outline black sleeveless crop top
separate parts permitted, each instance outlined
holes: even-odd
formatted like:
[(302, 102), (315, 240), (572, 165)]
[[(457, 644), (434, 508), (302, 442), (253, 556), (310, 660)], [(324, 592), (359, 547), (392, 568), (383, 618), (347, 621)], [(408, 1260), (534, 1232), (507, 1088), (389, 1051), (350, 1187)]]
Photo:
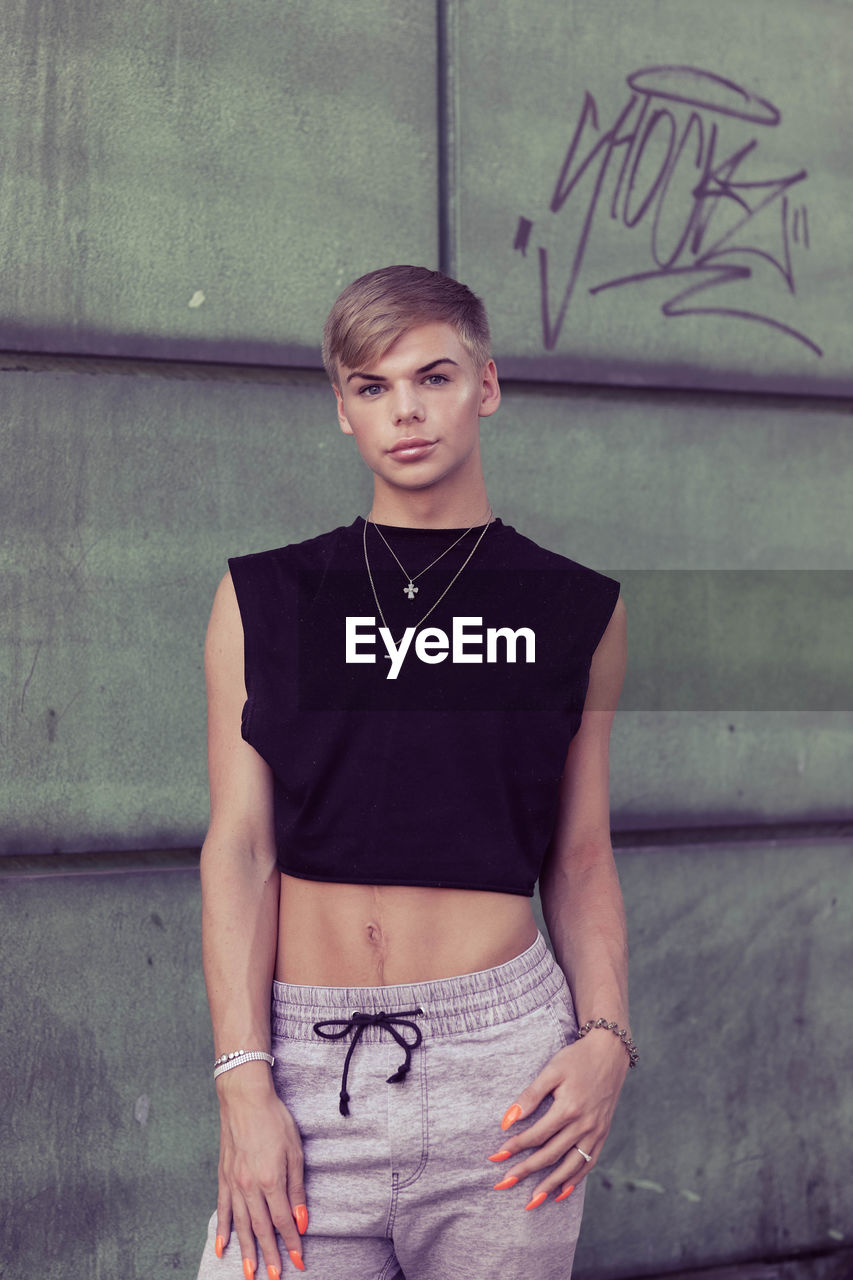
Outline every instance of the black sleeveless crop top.
[(352, 524), (297, 544), (229, 560), (244, 629), (246, 694), (241, 733), (273, 770), (276, 852), (280, 870), (300, 878), (334, 882), (469, 888), (532, 896), (553, 828), (567, 748), (580, 723), (592, 656), (612, 614), (619, 592), (619, 582), (539, 546), (496, 518), (465, 565), (482, 528), (468, 532), (451, 551), (441, 555), (461, 531), (379, 527), (401, 564), (396, 563), (376, 528), (357, 518)]

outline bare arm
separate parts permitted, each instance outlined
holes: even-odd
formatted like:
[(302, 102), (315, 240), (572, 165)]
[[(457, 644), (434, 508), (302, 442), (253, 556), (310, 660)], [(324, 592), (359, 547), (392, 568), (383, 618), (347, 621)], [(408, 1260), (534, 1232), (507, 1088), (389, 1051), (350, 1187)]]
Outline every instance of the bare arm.
[(570, 748), (561, 786), (560, 805), (552, 846), (543, 871), (540, 887), (543, 912), (557, 959), (567, 977), (580, 1023), (603, 1015), (625, 1027), (628, 1019), (627, 948), (624, 910), (610, 839), (609, 784), (609, 741), (616, 705), (621, 691), (626, 663), (626, 611), (620, 596), (606, 632), (594, 655), (582, 724)]
[[(280, 876), (277, 869), (272, 824), (272, 786), (269, 768), (241, 736), (241, 714), (245, 696), (242, 625), (231, 576), (226, 574), (216, 594), (204, 650), (209, 712), (208, 724), (211, 820), (201, 857), (203, 962), (217, 1055), (240, 1049), (270, 1050), (270, 994), (276, 954)], [(282, 1234), (295, 1266), (301, 1266), (301, 1251), (293, 1211), (305, 1204), (301, 1143), (291, 1116), (275, 1094), (269, 1065), (257, 1060), (220, 1075), (216, 1083), (221, 1117), (217, 1251), (227, 1245), (234, 1220), (243, 1258), (256, 1265), (255, 1235), (259, 1239), (267, 1266), (282, 1268), (273, 1228)]]
[[(624, 911), (610, 840), (609, 809), (609, 738), (626, 666), (626, 612), (621, 596), (593, 659), (581, 727), (571, 743), (562, 780), (558, 816), (552, 843), (540, 882), (543, 912), (557, 960), (568, 980), (580, 1023), (602, 1016), (627, 1028), (627, 950)], [(511, 1154), (534, 1147), (538, 1150), (506, 1170), (505, 1177), (525, 1178), (530, 1173), (544, 1173), (530, 1196), (576, 1187), (596, 1161), (605, 1140), (628, 1067), (628, 1055), (615, 1034), (597, 1030), (558, 1053), (516, 1101), (524, 1118), (550, 1093), (554, 1101), (544, 1118), (501, 1144)], [(594, 1158), (588, 1164), (579, 1153), (578, 1147)]]

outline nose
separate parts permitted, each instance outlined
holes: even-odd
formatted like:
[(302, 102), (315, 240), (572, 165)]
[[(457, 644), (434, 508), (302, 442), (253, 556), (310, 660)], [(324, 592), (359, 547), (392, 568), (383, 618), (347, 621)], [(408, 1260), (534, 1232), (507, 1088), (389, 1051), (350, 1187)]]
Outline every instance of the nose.
[(425, 416), (423, 402), (416, 387), (409, 383), (401, 383), (394, 391), (392, 406), (393, 420), (395, 424), (401, 425), (414, 421), (422, 422)]

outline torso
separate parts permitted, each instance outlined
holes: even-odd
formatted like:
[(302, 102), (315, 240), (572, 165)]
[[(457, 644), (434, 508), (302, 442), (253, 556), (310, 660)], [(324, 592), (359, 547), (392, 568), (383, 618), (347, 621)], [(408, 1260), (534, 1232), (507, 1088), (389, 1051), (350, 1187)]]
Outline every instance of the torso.
[(277, 981), (318, 986), (376, 986), (434, 980), (474, 972), (502, 964), (524, 951), (536, 939), (537, 927), (527, 896), (472, 890), (328, 883), (300, 879), (282, 874), (275, 976)]

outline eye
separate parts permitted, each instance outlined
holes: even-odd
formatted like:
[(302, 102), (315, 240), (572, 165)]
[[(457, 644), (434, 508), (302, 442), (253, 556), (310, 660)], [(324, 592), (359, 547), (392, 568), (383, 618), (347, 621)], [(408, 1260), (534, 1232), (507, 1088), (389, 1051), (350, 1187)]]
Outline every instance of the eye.
[(380, 393), (383, 389), (380, 384), (366, 384), (358, 389), (358, 396), (366, 398), (375, 398), (376, 394)]
[(439, 373), (432, 373), (425, 378), (425, 382), (427, 385), (438, 386), (448, 382), (448, 378), (444, 375)]

